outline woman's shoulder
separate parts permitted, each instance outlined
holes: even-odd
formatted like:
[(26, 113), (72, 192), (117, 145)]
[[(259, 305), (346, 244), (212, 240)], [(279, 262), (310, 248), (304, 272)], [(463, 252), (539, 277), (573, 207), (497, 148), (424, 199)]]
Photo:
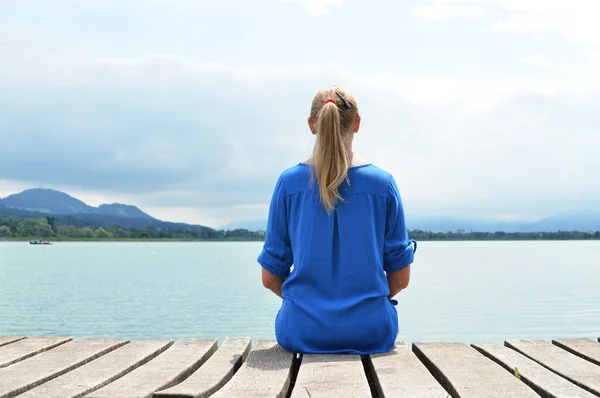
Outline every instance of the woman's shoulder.
[(357, 167), (350, 176), (351, 184), (356, 191), (367, 191), (386, 197), (399, 196), (399, 191), (396, 181), (392, 173), (374, 164), (370, 163), (362, 167)]
[(393, 179), (392, 174), (388, 171), (374, 164), (369, 162), (358, 166), (351, 167), (350, 169), (353, 174), (358, 176), (358, 175), (382, 186), (383, 187), (388, 187), (392, 183)]
[(283, 170), (280, 175), (280, 178), (287, 180), (294, 179), (300, 177), (304, 177), (310, 174), (310, 164), (300, 162)]
[(288, 193), (298, 190), (298, 188), (306, 185), (310, 180), (310, 166), (304, 163), (299, 163), (287, 168), (280, 172), (278, 179), (277, 185), (277, 189), (284, 189)]

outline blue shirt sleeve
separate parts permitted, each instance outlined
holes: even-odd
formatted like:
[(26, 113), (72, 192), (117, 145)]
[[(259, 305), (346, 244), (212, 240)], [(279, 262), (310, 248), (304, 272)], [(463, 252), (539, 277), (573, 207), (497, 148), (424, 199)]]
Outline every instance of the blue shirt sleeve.
[(260, 265), (272, 274), (285, 278), (290, 274), (290, 269), (293, 263), (293, 255), (288, 231), (288, 227), (286, 203), (286, 196), (282, 176), (280, 176), (275, 187), (270, 204), (268, 220), (263, 248), (257, 260)]
[(387, 208), (386, 227), (384, 239), (384, 270), (388, 273), (398, 271), (411, 264), (414, 260), (414, 254), (416, 250), (416, 241), (409, 240), (402, 201), (397, 185), (393, 177), (391, 177), (389, 187), (390, 191), (387, 200)]

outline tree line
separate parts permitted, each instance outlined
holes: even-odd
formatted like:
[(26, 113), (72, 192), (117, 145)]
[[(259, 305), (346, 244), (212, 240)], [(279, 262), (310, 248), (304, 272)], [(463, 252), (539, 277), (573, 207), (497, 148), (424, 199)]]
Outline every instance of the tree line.
[[(17, 217), (0, 218), (0, 239), (13, 238), (39, 238), (61, 240), (108, 240), (112, 239), (125, 240), (165, 239), (180, 240), (239, 240), (260, 241), (264, 240), (264, 231), (250, 231), (246, 229), (224, 230), (217, 230), (209, 228), (157, 228), (152, 226), (144, 228), (125, 228), (120, 226), (102, 227), (81, 227), (70, 225), (57, 225), (55, 216), (48, 216), (44, 218), (26, 218), (21, 220)], [(456, 241), (536, 240), (600, 240), (600, 231), (591, 232), (571, 231), (543, 232), (479, 232), (459, 230), (442, 233), (419, 230), (409, 230), (409, 237), (418, 241)]]
[(505, 240), (509, 241), (518, 240), (600, 240), (600, 231), (591, 232), (571, 231), (541, 232), (506, 232), (502, 231), (490, 232), (479, 232), (475, 231), (467, 232), (460, 230), (453, 232), (449, 231), (444, 233), (416, 230), (411, 230), (409, 233), (410, 238), (419, 241), (492, 241)]
[(225, 231), (208, 228), (158, 228), (151, 226), (144, 228), (127, 228), (116, 225), (116, 226), (95, 227), (89, 226), (82, 227), (70, 225), (57, 225), (55, 216), (48, 216), (44, 218), (26, 218), (21, 221), (18, 217), (0, 218), (0, 238), (39, 238), (61, 240), (108, 240), (112, 239), (125, 240), (163, 239), (182, 240), (263, 240), (264, 233), (238, 229)]

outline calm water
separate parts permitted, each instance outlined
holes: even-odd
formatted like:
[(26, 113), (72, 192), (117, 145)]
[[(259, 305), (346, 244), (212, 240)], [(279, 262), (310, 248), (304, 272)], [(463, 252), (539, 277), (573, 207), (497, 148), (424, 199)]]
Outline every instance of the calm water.
[[(0, 335), (57, 335), (134, 338), (164, 338), (245, 336), (274, 339), (273, 324), (280, 300), (261, 286), (260, 267), (255, 260), (262, 243), (57, 243), (51, 246), (34, 246), (27, 243), (6, 243), (0, 243)], [(424, 341), (500, 342), (508, 338), (600, 337), (600, 242), (420, 242), (410, 288), (399, 294), (400, 341)]]

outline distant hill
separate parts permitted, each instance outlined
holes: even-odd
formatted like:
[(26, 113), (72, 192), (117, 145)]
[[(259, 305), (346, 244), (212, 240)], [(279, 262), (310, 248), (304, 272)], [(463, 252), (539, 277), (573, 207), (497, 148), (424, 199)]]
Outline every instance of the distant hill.
[(51, 214), (56, 215), (72, 215), (95, 214), (133, 218), (141, 218), (154, 219), (135, 206), (119, 204), (108, 204), (97, 207), (93, 207), (65, 193), (56, 190), (36, 188), (27, 190), (20, 193), (11, 195), (6, 198), (0, 200), (0, 205), (4, 205), (10, 208)]
[(518, 232), (531, 232), (554, 231), (563, 230), (596, 231), (600, 230), (600, 211), (577, 211), (573, 212), (567, 212), (551, 216), (530, 224), (523, 225)]
[(41, 218), (51, 215), (55, 216), (57, 225), (72, 225), (78, 227), (90, 227), (95, 228), (113, 226), (142, 229), (148, 227), (154, 227), (164, 229), (201, 229), (210, 228), (205, 226), (162, 221), (152, 217), (135, 206), (123, 204), (104, 204), (97, 207), (90, 206), (83, 202), (65, 193), (50, 189), (31, 189), (12, 195), (0, 200), (0, 217)]
[(50, 189), (29, 189), (17, 194), (11, 195), (3, 199), (0, 199), (0, 203), (8, 207), (17, 209), (26, 210), (59, 215), (68, 215), (86, 213), (93, 213), (95, 209), (63, 192)]
[[(0, 217), (16, 216), (20, 218), (43, 218), (49, 215), (55, 215), (57, 225), (73, 225), (79, 227), (100, 227), (117, 226), (141, 229), (148, 227), (154, 227), (164, 229), (197, 229), (210, 228), (205, 226), (162, 221), (152, 217), (135, 206), (115, 203), (93, 207), (63, 192), (50, 189), (31, 189), (0, 199)], [(600, 210), (594, 211), (576, 211), (562, 213), (533, 222), (514, 221), (508, 222), (501, 222), (483, 219), (462, 219), (442, 216), (420, 217), (407, 216), (407, 225), (409, 229), (444, 233), (458, 230), (484, 232), (536, 232), (579, 231), (583, 232), (600, 230)], [(250, 231), (266, 230), (267, 219), (233, 221), (216, 229), (223, 230), (246, 229)]]
[[(407, 229), (429, 231), (439, 233), (445, 233), (451, 231), (463, 230), (467, 232), (473, 231), (482, 232), (494, 232), (498, 231), (511, 232), (539, 232), (576, 231), (600, 231), (600, 211), (582, 211), (564, 213), (545, 218), (534, 222), (518, 221), (508, 221), (504, 222), (482, 219), (461, 219), (443, 216), (419, 217), (411, 217), (407, 214)], [(245, 220), (233, 221), (218, 228), (220, 229), (232, 229), (243, 228), (253, 231), (266, 229), (267, 219), (260, 220)]]
[(252, 231), (266, 230), (267, 223), (267, 219), (255, 219), (257, 220), (234, 221), (218, 227), (217, 229), (220, 230), (246, 229)]
[(111, 216), (123, 217), (145, 219), (155, 219), (135, 206), (115, 203), (113, 204), (104, 204), (99, 206), (96, 213), (100, 215)]

